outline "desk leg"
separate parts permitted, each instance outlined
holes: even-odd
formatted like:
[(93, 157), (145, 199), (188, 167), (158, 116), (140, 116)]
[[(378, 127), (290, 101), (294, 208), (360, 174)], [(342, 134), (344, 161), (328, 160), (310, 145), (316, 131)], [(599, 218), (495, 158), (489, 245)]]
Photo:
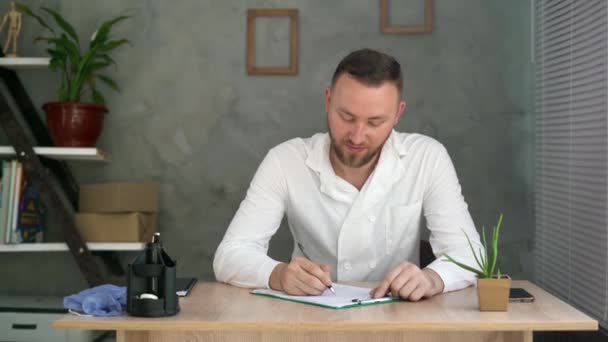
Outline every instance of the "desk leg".
[(168, 342), (189, 341), (193, 342), (220, 341), (250, 342), (254, 341), (265, 342), (364, 342), (373, 341), (396, 342), (414, 341), (437, 342), (532, 342), (532, 331), (487, 332), (462, 332), (458, 331), (452, 332), (448, 331), (440, 332), (380, 332), (346, 332), (342, 331), (328, 332), (287, 332), (283, 331), (273, 332), (238, 331), (174, 331), (162, 330), (160, 331), (117, 331), (117, 342)]

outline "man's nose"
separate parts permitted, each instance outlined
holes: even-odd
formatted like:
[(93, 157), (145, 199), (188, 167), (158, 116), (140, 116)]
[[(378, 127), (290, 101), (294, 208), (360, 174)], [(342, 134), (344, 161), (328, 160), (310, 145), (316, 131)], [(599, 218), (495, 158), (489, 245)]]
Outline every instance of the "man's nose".
[(363, 143), (364, 142), (365, 128), (365, 124), (363, 123), (356, 123), (353, 128), (350, 138), (351, 142), (354, 144), (358, 145)]

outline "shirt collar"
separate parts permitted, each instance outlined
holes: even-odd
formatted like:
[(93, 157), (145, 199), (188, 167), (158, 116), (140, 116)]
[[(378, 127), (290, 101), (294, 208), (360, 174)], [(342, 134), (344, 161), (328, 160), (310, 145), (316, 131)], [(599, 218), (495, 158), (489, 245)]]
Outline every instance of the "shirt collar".
[(308, 155), (305, 162), (308, 167), (319, 174), (329, 172), (329, 171), (333, 172), (333, 168), (329, 159), (330, 138), (328, 133), (319, 133), (307, 140), (306, 147)]
[[(404, 169), (401, 159), (407, 152), (403, 146), (396, 138), (396, 132), (392, 130), (383, 147), (377, 164), (374, 170), (370, 175), (363, 190), (368, 188), (372, 199), (376, 198), (390, 189), (391, 185), (402, 177)], [(348, 192), (349, 188), (344, 186), (345, 181), (337, 176), (334, 171), (329, 158), (330, 138), (328, 132), (311, 137), (306, 145), (308, 151), (308, 155), (305, 162), (310, 169), (317, 173), (320, 178), (320, 190), (337, 199), (343, 198), (340, 193)]]
[[(306, 147), (308, 154), (305, 163), (309, 167), (315, 172), (320, 173), (329, 171), (333, 172), (333, 168), (329, 159), (330, 137), (328, 133), (320, 133), (315, 135), (308, 140)], [(400, 158), (408, 153), (405, 146), (396, 139), (396, 132), (392, 130), (383, 147), (378, 165), (383, 159), (387, 159), (387, 155)]]

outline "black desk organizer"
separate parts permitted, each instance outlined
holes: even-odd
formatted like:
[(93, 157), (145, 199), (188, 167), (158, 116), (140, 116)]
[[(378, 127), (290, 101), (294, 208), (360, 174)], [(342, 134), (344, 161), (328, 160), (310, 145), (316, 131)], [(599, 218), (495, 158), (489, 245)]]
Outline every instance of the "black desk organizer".
[[(147, 243), (143, 252), (134, 259), (133, 263), (128, 265), (127, 284), (127, 313), (134, 316), (147, 317), (158, 317), (175, 315), (179, 310), (179, 301), (176, 291), (176, 262), (170, 258), (164, 250), (160, 241), (160, 233), (155, 233), (152, 243)], [(145, 298), (153, 296), (158, 298), (156, 299)]]

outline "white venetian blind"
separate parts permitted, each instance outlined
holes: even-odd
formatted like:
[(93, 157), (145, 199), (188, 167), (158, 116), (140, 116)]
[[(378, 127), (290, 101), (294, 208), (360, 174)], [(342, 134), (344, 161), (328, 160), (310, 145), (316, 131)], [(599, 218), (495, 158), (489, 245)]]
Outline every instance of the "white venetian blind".
[(607, 32), (608, 0), (535, 0), (533, 5), (534, 15), (535, 97), (536, 127), (535, 204), (536, 226), (535, 239), (536, 247), (535, 274), (537, 282), (544, 288), (599, 320), (602, 327), (608, 327), (607, 304), (608, 291), (607, 282), (608, 254), (607, 202), (608, 104)]

